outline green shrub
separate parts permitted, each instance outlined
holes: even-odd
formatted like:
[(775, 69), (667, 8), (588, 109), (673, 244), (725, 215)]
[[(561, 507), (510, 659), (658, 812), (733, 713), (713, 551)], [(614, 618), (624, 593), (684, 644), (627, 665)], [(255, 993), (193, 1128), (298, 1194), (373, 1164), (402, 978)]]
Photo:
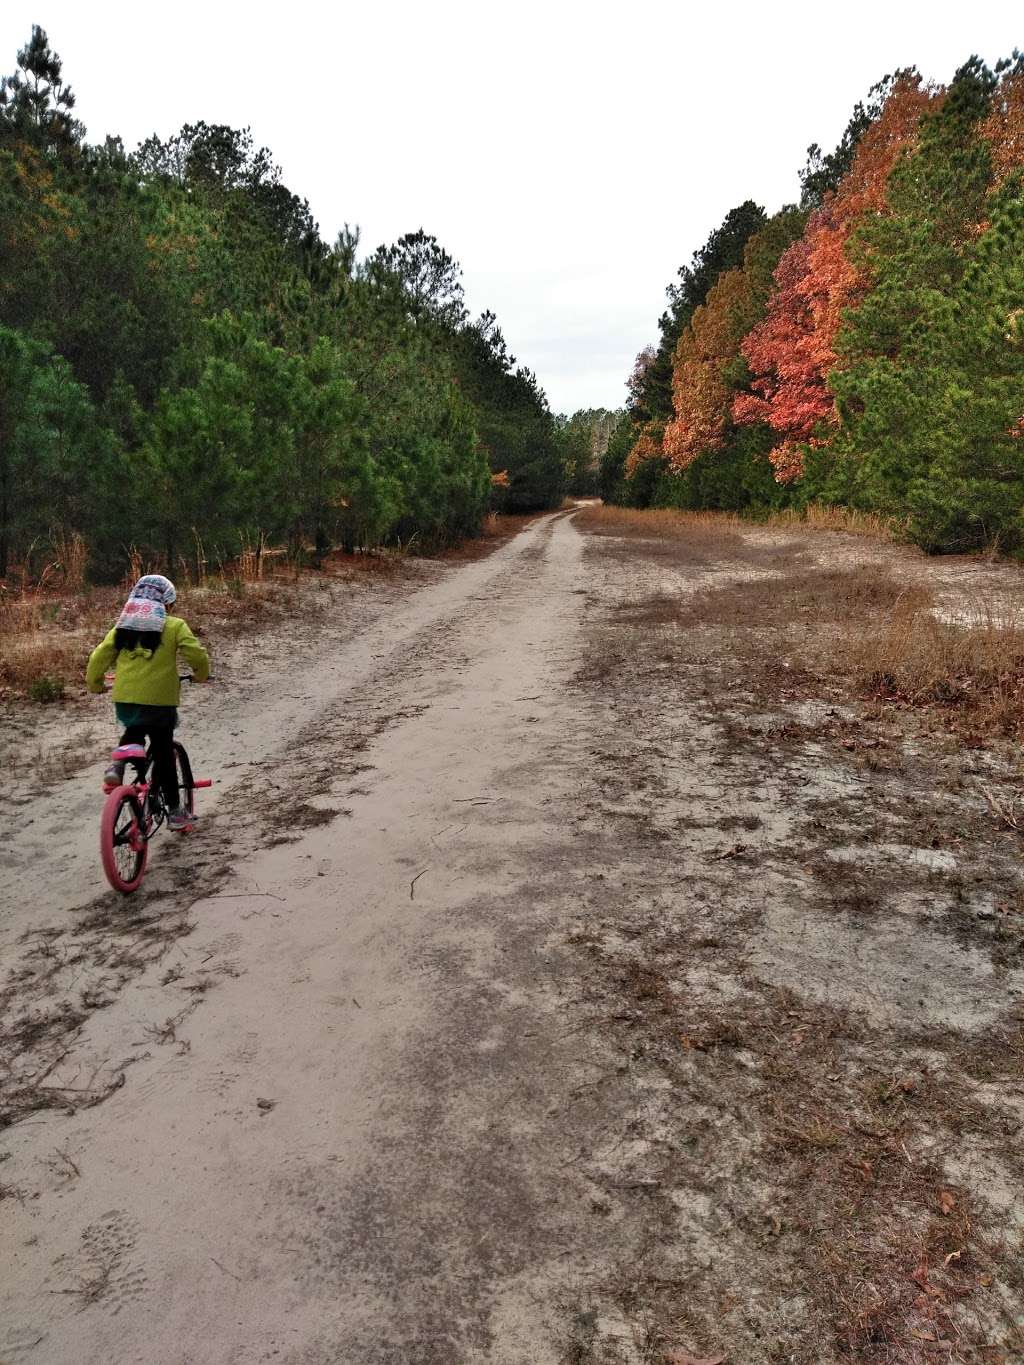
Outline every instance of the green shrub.
[(66, 684), (64, 679), (58, 675), (44, 674), (34, 679), (29, 685), (27, 691), (30, 700), (40, 704), (46, 704), (60, 701), (64, 698)]

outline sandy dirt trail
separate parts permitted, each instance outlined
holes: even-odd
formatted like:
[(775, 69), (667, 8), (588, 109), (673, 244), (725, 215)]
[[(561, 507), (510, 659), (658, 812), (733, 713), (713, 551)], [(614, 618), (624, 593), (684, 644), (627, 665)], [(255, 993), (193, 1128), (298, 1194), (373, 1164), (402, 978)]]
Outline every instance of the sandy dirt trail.
[[(558, 1359), (558, 1294), (603, 1253), (566, 1163), (574, 1149), (573, 1088), (586, 1078), (587, 1049), (552, 982), (566, 938), (565, 904), (544, 895), (548, 877), (563, 878), (580, 718), (563, 684), (577, 665), (581, 539), (564, 516), (545, 518), (487, 560), (453, 570), (358, 635), (318, 672), (255, 673), (255, 694), (240, 696), (236, 722), (210, 734), (199, 711), (189, 738), (218, 776), (230, 756), (247, 764), (190, 846), (159, 841), (144, 908), (168, 916), (187, 908), (192, 929), (84, 1023), (49, 1085), (114, 1091), (97, 1107), (31, 1116), (5, 1135), (3, 1257), (0, 1360), (62, 1362), (537, 1361)], [(8, 946), (31, 919), (66, 910), (96, 878), (94, 771), (51, 793), (12, 852), (5, 896)], [(43, 889), (34, 869), (56, 819), (74, 834)], [(105, 894), (92, 909), (108, 935), (133, 911)], [(225, 854), (236, 870), (208, 886)]]
[(1020, 822), (992, 817), (1024, 804), (1018, 747), (966, 744), (934, 714), (877, 704), (830, 666), (829, 592), (869, 632), (910, 584), (927, 578), (940, 611), (955, 618), (989, 597), (1020, 600), (1018, 568), (941, 562), (849, 536), (695, 522), (670, 532), (618, 525), (585, 510), (545, 516), (485, 560), (455, 566), (418, 562), (392, 583), (314, 588), (295, 619), (216, 653), (220, 685), (187, 698), (188, 745), (218, 781), (195, 839), (160, 838), (142, 890), (128, 901), (102, 890), (95, 845), (100, 761), (41, 791), (2, 783), (0, 1043), (0, 1364), (12, 1365), (650, 1365), (727, 1358), (729, 1365), (912, 1365), (931, 1360), (1013, 1365), (1024, 1359), (1024, 901)]

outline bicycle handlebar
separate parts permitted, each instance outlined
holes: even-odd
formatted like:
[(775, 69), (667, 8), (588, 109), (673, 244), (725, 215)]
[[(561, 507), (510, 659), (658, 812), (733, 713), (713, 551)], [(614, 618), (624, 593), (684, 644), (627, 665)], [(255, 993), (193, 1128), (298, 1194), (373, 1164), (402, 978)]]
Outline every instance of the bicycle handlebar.
[[(104, 674), (103, 687), (104, 694), (110, 692), (112, 683), (115, 676), (113, 673)], [(195, 682), (194, 674), (178, 674), (178, 681), (183, 683), (187, 682), (190, 683)], [(211, 680), (208, 675), (206, 682)]]

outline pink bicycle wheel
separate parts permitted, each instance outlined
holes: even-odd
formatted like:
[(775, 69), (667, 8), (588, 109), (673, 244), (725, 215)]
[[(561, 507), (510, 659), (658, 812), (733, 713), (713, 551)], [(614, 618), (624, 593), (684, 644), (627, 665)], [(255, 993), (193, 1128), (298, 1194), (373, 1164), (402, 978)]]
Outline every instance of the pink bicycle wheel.
[(103, 868), (108, 881), (115, 890), (127, 894), (137, 889), (143, 877), (148, 855), (148, 844), (145, 834), (141, 804), (132, 787), (120, 786), (106, 798), (101, 817), (100, 845)]

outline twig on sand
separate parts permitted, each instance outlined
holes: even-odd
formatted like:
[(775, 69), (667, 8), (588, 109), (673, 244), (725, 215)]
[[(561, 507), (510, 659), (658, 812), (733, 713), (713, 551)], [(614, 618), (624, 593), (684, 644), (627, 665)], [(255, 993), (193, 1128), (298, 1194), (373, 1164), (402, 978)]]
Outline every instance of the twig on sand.
[(244, 899), (261, 897), (274, 899), (280, 902), (284, 903), (284, 898), (273, 893), (258, 891), (253, 892), (231, 893), (222, 893), (199, 898), (204, 901), (219, 899), (233, 899), (237, 898)]
[(221, 1271), (240, 1283), (243, 1282), (241, 1277), (228, 1269), (218, 1260), (211, 1256), (210, 1259)]
[(146, 1024), (143, 1029), (145, 1036), (144, 1042), (155, 1042), (161, 1045), (178, 1042), (176, 1032), (177, 1026), (195, 1009), (194, 1005), (187, 1005), (176, 1014), (167, 1018), (162, 1025)]
[(430, 870), (430, 865), (422, 870), (413, 877), (410, 883), (410, 900), (414, 900), (414, 892), (416, 883), (426, 872)]
[(42, 1081), (52, 1074), (60, 1063), (70, 1052), (70, 1048), (64, 1048), (51, 1062), (47, 1064), (43, 1070), (35, 1075), (30, 1082), (30, 1085), (39, 1086)]
[(109, 1289), (112, 1272), (114, 1267), (111, 1263), (101, 1265), (92, 1278), (81, 1278), (78, 1284), (71, 1288), (65, 1288), (47, 1291), (52, 1294), (78, 1297), (82, 1308), (90, 1303), (98, 1301), (104, 1297)]
[[(80, 1094), (93, 1095), (100, 1094), (103, 1098), (108, 1091), (100, 1092), (96, 1091), (90, 1086), (81, 1087), (75, 1086), (54, 1086), (40, 1085), (35, 1088), (41, 1092), (56, 1094)], [(122, 1071), (111, 1084), (109, 1090), (120, 1088), (124, 1083), (124, 1074)]]
[(470, 798), (455, 798), (453, 804), (469, 804), (478, 805), (496, 803), (501, 801), (505, 798), (501, 797), (494, 798), (483, 796), (478, 796)]
[(437, 838), (448, 831), (453, 829), (457, 832), (451, 837), (454, 839), (460, 833), (466, 830), (469, 826), (463, 825), (457, 827), (453, 824), (446, 827), (435, 835), (430, 836), (431, 841), (437, 848)]
[(710, 858), (710, 861), (715, 862), (740, 856), (744, 853), (749, 851), (749, 846), (741, 843), (737, 843), (729, 849)]
[(55, 1149), (55, 1155), (62, 1160), (74, 1175), (76, 1177), (81, 1177), (81, 1170), (77, 1164), (64, 1149)]

